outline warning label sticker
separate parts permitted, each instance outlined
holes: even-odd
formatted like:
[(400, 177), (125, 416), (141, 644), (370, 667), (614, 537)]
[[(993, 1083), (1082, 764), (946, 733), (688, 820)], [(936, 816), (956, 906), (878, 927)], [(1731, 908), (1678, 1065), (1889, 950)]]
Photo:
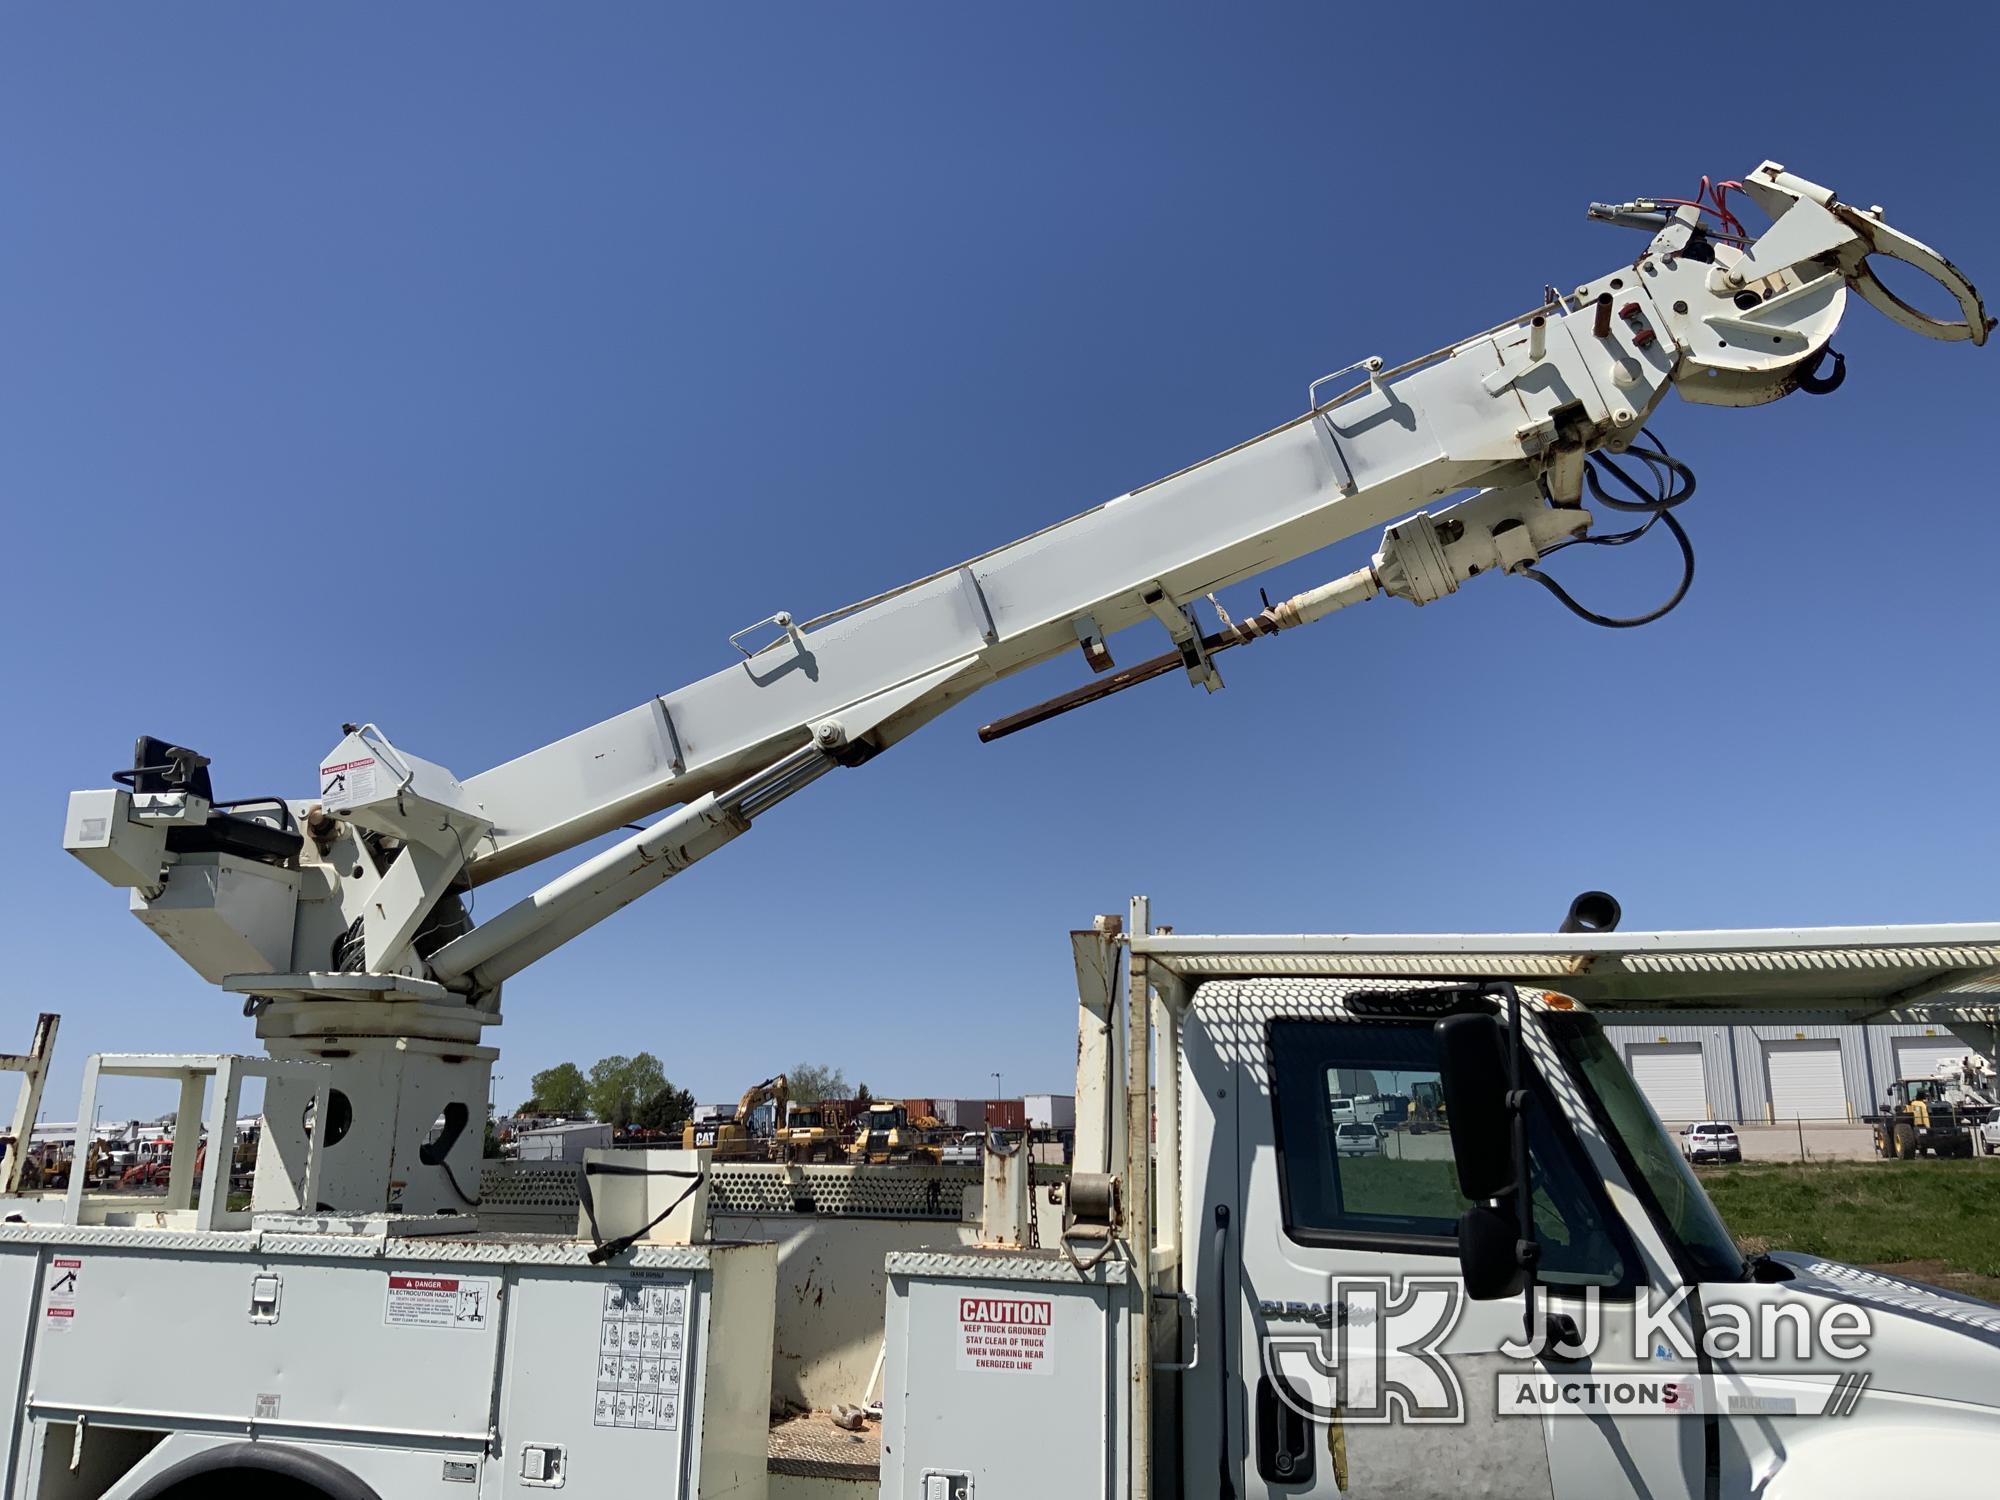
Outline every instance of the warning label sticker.
[(324, 803), (338, 805), (374, 800), (377, 761), (372, 756), (360, 759), (320, 766), (321, 798)]
[(73, 1301), (77, 1298), (83, 1261), (79, 1258), (58, 1258), (51, 1259), (48, 1277), (48, 1296), (51, 1301)]
[(680, 1423), (689, 1292), (685, 1286), (634, 1280), (611, 1283), (604, 1288), (594, 1386), (593, 1426), (662, 1431), (678, 1430)]
[(388, 1277), (384, 1321), (387, 1326), (472, 1329), (486, 1329), (491, 1312), (492, 1286), (490, 1279), (401, 1273), (393, 1273)]
[(1053, 1303), (1047, 1299), (960, 1298), (960, 1340), (957, 1363), (958, 1369), (1047, 1375), (1050, 1371), (1048, 1340), (1052, 1323)]
[(62, 1305), (52, 1305), (45, 1309), (44, 1328), (46, 1332), (55, 1333), (66, 1332), (73, 1328), (77, 1310), (72, 1306)]

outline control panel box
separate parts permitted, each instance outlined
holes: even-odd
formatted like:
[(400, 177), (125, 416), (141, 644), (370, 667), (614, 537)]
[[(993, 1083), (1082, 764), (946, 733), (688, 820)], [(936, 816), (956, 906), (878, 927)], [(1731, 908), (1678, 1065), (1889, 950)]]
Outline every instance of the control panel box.
[[(26, 1356), (24, 1409), (6, 1436), (26, 1459), (24, 1494), (99, 1493), (114, 1480), (139, 1487), (156, 1475), (199, 1480), (211, 1465), (282, 1462), (405, 1496), (647, 1495), (658, 1500), (764, 1496), (777, 1250), (771, 1244), (642, 1245), (608, 1266), (590, 1264), (587, 1245), (565, 1239), (407, 1238), (331, 1233), (185, 1233), (68, 1226), (0, 1225), (0, 1326), (19, 1332)], [(81, 1453), (102, 1485), (64, 1489)]]
[(1125, 1494), (1129, 1446), (1124, 1391), (1129, 1333), (1127, 1267), (1111, 1261), (1081, 1273), (1058, 1250), (967, 1250), (891, 1254), (886, 1263), (888, 1283), (881, 1494), (884, 1500), (963, 1500), (1059, 1493), (1069, 1498)]

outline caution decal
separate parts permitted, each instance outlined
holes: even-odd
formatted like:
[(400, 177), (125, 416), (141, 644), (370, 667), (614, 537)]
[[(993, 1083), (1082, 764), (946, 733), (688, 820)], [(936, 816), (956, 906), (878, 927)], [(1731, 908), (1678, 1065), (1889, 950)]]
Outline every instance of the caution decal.
[(960, 1298), (958, 1365), (959, 1369), (1014, 1374), (1046, 1374), (1050, 1372), (1049, 1337), (1053, 1320), (1053, 1302), (1046, 1299), (966, 1297)]

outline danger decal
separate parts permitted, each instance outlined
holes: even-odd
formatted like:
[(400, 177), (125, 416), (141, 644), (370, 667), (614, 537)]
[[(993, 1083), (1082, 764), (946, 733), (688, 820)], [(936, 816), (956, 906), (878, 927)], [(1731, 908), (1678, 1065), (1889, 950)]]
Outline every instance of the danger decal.
[(56, 1333), (71, 1331), (75, 1325), (84, 1261), (80, 1258), (55, 1257), (50, 1262), (47, 1273), (43, 1327), (46, 1332)]
[(1048, 1344), (1053, 1316), (1053, 1303), (1047, 1299), (960, 1298), (958, 1367), (962, 1370), (1023, 1374), (1048, 1374), (1051, 1367)]
[(377, 762), (372, 756), (360, 759), (327, 764), (320, 767), (321, 789), (320, 796), (325, 802), (340, 803), (370, 800), (374, 795)]
[(397, 1273), (389, 1275), (386, 1293), (384, 1323), (389, 1326), (471, 1329), (486, 1329), (491, 1311), (492, 1285), (489, 1279)]

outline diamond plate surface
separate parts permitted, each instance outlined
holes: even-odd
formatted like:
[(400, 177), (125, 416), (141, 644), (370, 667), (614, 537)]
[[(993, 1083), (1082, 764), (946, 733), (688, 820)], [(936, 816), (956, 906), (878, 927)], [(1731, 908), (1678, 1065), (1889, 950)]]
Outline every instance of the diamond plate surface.
[[(149, 1230), (108, 1226), (0, 1225), (0, 1249), (10, 1244), (311, 1258), (360, 1259), (437, 1264), (493, 1264), (589, 1268), (589, 1245), (568, 1237), (494, 1235), (398, 1238), (336, 1233), (252, 1233)], [(604, 1269), (607, 1275), (630, 1268), (699, 1270), (711, 1267), (716, 1252), (727, 1253), (730, 1241), (691, 1246), (638, 1245)]]
[[(394, 1244), (385, 1254), (383, 1259), (448, 1264), (468, 1263), (590, 1268), (589, 1245), (580, 1241), (529, 1236), (518, 1238), (485, 1238), (446, 1245)], [(710, 1268), (717, 1247), (651, 1245), (638, 1245), (601, 1269), (610, 1276), (632, 1268), (698, 1270)]]
[(225, 1253), (242, 1253), (256, 1249), (257, 1238), (253, 1233), (155, 1229), (102, 1225), (0, 1224), (0, 1244), (62, 1245), (147, 1250), (171, 1250)]
[(1129, 1270), (1123, 1260), (1107, 1260), (1088, 1272), (1079, 1272), (1066, 1257), (1055, 1251), (914, 1251), (890, 1253), (885, 1260), (887, 1274), (938, 1278), (1105, 1285), (1125, 1284)]
[(880, 1426), (867, 1422), (859, 1433), (835, 1427), (826, 1412), (812, 1412), (771, 1426), (767, 1442), (767, 1467), (770, 1474), (790, 1477), (839, 1479), (879, 1483), (881, 1450)]

